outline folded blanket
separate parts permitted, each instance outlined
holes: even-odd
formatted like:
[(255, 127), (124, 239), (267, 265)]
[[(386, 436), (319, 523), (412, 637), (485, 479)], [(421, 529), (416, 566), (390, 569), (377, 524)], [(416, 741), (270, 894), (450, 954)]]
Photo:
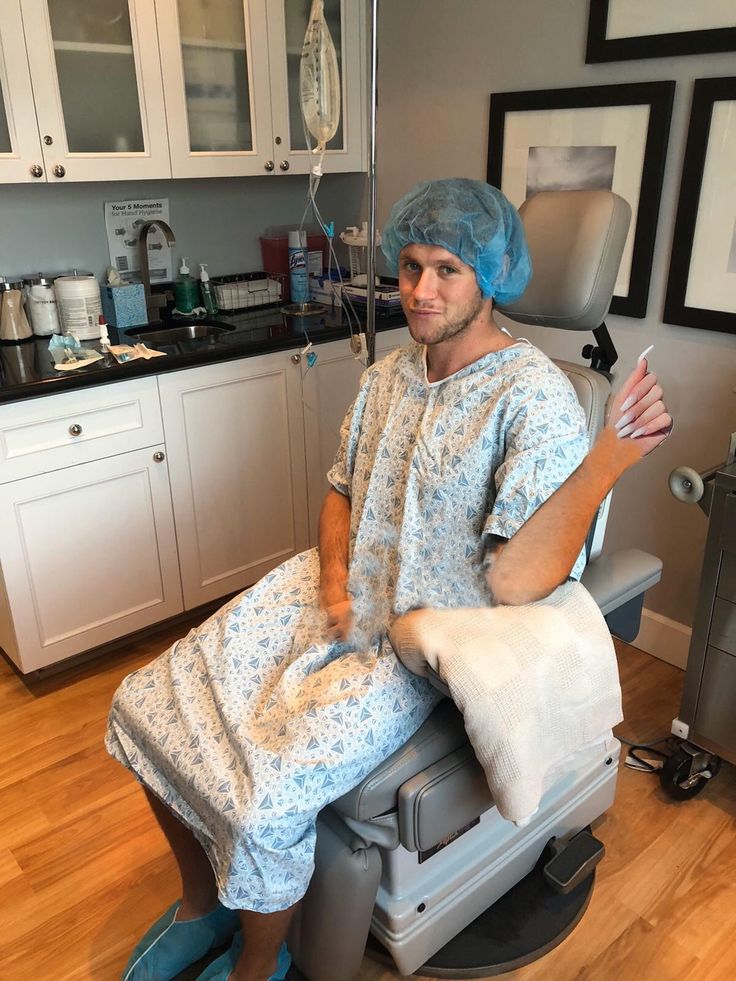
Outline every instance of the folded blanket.
[(523, 825), (536, 810), (548, 783), (544, 779), (576, 752), (606, 738), (622, 718), (621, 697), (615, 653), (609, 631), (598, 606), (581, 583), (568, 581), (543, 600), (519, 607), (503, 606), (480, 609), (421, 609), (396, 619), (389, 636), (399, 658), (412, 673), (429, 676), (432, 670), (442, 678), (463, 717), (470, 742), (484, 770), (496, 806), (503, 817)]

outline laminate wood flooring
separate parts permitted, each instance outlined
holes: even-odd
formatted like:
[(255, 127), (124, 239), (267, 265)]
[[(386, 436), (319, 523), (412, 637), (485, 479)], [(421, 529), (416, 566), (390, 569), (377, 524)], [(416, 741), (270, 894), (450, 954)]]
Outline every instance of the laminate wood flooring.
[[(107, 708), (119, 680), (166, 648), (192, 625), (186, 621), (90, 662), (40, 680), (22, 679), (0, 657), (0, 981), (114, 981), (144, 930), (178, 895), (178, 880), (172, 859), (135, 780), (105, 753), (102, 743)], [(604, 981), (731, 981), (736, 977), (736, 770), (728, 764), (699, 797), (680, 804), (664, 796), (655, 777), (622, 767), (615, 805), (594, 829), (607, 848), (589, 909), (569, 939), (542, 960), (504, 976), (510, 981), (597, 979)], [(642, 741), (666, 735), (679, 706), (683, 672), (621, 643), (618, 650), (626, 717), (617, 734)], [(359, 981), (394, 981), (399, 975), (365, 958)]]

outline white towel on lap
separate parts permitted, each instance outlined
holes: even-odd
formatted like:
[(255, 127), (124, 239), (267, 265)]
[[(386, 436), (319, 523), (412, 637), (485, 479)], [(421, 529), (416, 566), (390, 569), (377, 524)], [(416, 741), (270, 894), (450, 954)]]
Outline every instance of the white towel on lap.
[(470, 742), (484, 770), (496, 805), (502, 816), (523, 825), (538, 807), (546, 786), (544, 778), (576, 752), (605, 738), (622, 718), (621, 697), (615, 653), (609, 631), (598, 606), (580, 582), (566, 582), (545, 599), (525, 606), (475, 609), (418, 609), (396, 620), (389, 635), (398, 656), (412, 673), (428, 676), (428, 665), (443, 679), (463, 717)]

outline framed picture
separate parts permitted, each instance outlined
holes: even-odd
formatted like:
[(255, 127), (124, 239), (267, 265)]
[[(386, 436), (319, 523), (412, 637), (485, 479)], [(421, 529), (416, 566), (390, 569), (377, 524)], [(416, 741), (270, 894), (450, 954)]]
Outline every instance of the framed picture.
[(590, 0), (586, 58), (586, 63), (594, 63), (736, 50), (736, 7), (733, 0), (624, 0)]
[(632, 208), (632, 219), (610, 308), (612, 313), (639, 318), (645, 317), (675, 81), (654, 82), (492, 94), (491, 98), (487, 181), (501, 189), (516, 207), (540, 189), (608, 188), (626, 199)]
[(736, 333), (736, 160), (736, 76), (695, 80), (690, 123), (683, 167), (663, 319), (666, 323)]

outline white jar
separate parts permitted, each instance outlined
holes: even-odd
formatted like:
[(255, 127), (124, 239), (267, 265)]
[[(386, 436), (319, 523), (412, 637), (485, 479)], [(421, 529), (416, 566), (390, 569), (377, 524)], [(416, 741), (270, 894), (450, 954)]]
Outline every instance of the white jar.
[(64, 334), (73, 334), (81, 341), (100, 337), (99, 318), (102, 312), (99, 282), (90, 273), (58, 277), (54, 284), (62, 330)]
[(29, 316), (34, 334), (38, 336), (49, 336), (55, 333), (60, 333), (60, 326), (54, 286), (54, 277), (40, 274), (23, 279), (26, 310)]

